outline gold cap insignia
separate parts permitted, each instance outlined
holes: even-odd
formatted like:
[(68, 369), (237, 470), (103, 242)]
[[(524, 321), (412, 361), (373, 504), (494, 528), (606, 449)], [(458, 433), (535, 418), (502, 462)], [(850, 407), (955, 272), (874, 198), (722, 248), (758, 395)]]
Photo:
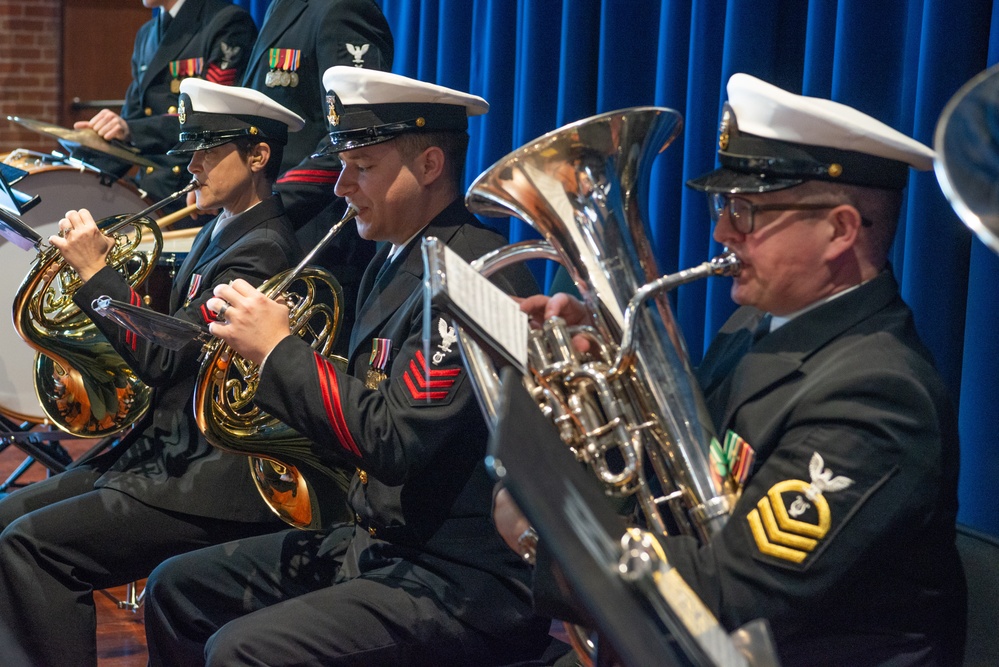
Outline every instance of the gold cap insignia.
[(729, 144), (730, 133), (729, 128), (731, 121), (731, 112), (729, 108), (724, 108), (719, 130), (719, 138), (718, 145), (720, 150), (726, 150)]
[(327, 118), (330, 125), (334, 127), (338, 126), (340, 121), (340, 117), (336, 110), (336, 97), (334, 93), (329, 93), (327, 96), (328, 114)]

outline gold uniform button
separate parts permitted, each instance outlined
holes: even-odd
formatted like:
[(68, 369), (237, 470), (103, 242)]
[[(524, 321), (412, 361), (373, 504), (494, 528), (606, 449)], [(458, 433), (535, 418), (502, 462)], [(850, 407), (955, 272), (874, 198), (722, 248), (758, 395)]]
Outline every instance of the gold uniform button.
[(154, 167), (150, 166), (147, 166), (145, 170), (145, 173), (149, 174), (153, 172), (154, 171)]
[(377, 532), (375, 528), (373, 527), (369, 527), (368, 530), (370, 536), (373, 537), (377, 537)]
[(360, 524), (362, 520), (360, 515), (355, 513), (354, 517), (355, 523)]
[(363, 470), (358, 470), (358, 474), (360, 482), (365, 486), (368, 482), (368, 474)]
[(169, 114), (173, 114), (177, 113), (177, 107), (173, 106), (169, 106), (167, 112)]
[(152, 111), (151, 107), (146, 107), (144, 110), (144, 114), (147, 116), (151, 116), (153, 113), (153, 109)]
[(171, 170), (174, 174), (179, 174), (181, 171), (181, 167), (178, 165), (174, 165)]

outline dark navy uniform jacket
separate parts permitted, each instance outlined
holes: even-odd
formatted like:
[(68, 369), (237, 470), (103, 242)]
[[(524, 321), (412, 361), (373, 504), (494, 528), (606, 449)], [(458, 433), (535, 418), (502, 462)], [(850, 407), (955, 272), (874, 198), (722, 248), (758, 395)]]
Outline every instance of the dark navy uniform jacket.
[(719, 437), (733, 432), (755, 450), (755, 464), (725, 529), (703, 548), (684, 537), (667, 538), (664, 544), (669, 560), (729, 630), (761, 616), (769, 620), (783, 665), (959, 664), (964, 635), (964, 581), (955, 543), (959, 454), (956, 417), (943, 384), (917, 334), (910, 311), (900, 297), (890, 269), (860, 287), (798, 316), (749, 347), (759, 311), (740, 308), (714, 341), (698, 371)]
[[(502, 541), (491, 522), (492, 482), (483, 464), (488, 432), (450, 330), (450, 318), (434, 310), (428, 349), (423, 342), (423, 266), (420, 249), (421, 237), (435, 236), (468, 261), (504, 244), (502, 237), (480, 225), (458, 199), (435, 218), (376, 281), (376, 275), (390, 249), (380, 251), (365, 274), (361, 288), (361, 301), (351, 341), (348, 370), (342, 372), (295, 337), (285, 338), (266, 359), (256, 402), (314, 441), (317, 454), (334, 464), (357, 467), (348, 496), (355, 522), (348, 545), (337, 544), (345, 553), (338, 577), (410, 581), (430, 588), (451, 615), (495, 637), (534, 627), (543, 639), (548, 623), (540, 625), (531, 612), (528, 567)], [(374, 338), (388, 339), (391, 352), (383, 379), (374, 390), (365, 386)], [(538, 291), (526, 269), (504, 283), (507, 290), (525, 296)]]
[[(127, 90), (121, 115), (128, 122), (132, 142), (145, 157), (160, 165), (154, 169), (140, 168), (138, 184), (155, 202), (184, 187), (192, 179), (187, 170), (189, 155), (167, 156), (166, 152), (177, 144), (180, 126), (177, 116), (178, 91), (173, 70), (179, 74), (200, 65), (200, 78), (227, 85), (237, 85), (245, 70), (249, 54), (257, 35), (257, 28), (248, 12), (226, 0), (185, 0), (176, 17), (171, 20), (161, 41), (158, 35), (158, 16), (147, 22), (137, 32), (132, 59), (132, 82)], [(182, 207), (185, 202), (180, 200), (173, 208)], [(197, 65), (189, 59), (201, 59)]]
[[(196, 515), (232, 520), (269, 521), (275, 517), (259, 495), (252, 480), (246, 456), (224, 453), (208, 444), (195, 423), (192, 404), (202, 344), (197, 340), (174, 352), (136, 336), (93, 310), (90, 303), (101, 294), (142, 306), (142, 299), (114, 269), (104, 268), (78, 290), (73, 299), (85, 311), (137, 375), (155, 390), (149, 418), (110, 453), (118, 457), (96, 485), (115, 488), (153, 506)], [(206, 325), (215, 317), (205, 306), (215, 286), (241, 277), (255, 286), (296, 264), (303, 255), (277, 197), (272, 197), (229, 221), (214, 239), (210, 239), (215, 220), (203, 227), (173, 282), (169, 310), (176, 317)]]

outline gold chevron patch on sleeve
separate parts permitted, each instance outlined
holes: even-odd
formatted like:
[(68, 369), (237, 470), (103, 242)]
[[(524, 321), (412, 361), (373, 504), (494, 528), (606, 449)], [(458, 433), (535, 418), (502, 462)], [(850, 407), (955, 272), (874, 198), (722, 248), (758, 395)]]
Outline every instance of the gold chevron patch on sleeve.
[[(799, 564), (812, 552), (829, 530), (831, 522), (829, 506), (822, 494), (814, 494), (808, 501), (804, 500), (811, 485), (807, 482), (799, 480), (785, 480), (774, 485), (746, 517), (757, 547), (762, 554)], [(798, 492), (793, 504), (808, 503), (814, 506), (817, 513), (817, 524), (792, 518), (793, 509), (789, 512), (782, 494)]]

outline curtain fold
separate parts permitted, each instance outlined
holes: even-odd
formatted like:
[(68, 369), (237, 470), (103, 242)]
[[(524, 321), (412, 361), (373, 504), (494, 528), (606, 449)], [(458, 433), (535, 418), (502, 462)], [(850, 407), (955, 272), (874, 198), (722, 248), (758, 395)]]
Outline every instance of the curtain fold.
[[(481, 94), (492, 104), (488, 115), (472, 120), (466, 183), (507, 153), (541, 134), (594, 114), (630, 106), (661, 105), (681, 111), (685, 122), (681, 136), (657, 158), (647, 198), (652, 247), (663, 273), (691, 266), (720, 251), (712, 239), (704, 196), (684, 187), (684, 181), (714, 167), (719, 118), (729, 75), (745, 71), (794, 92), (834, 99), (856, 107), (931, 146), (938, 115), (961, 84), (999, 59), (999, 0), (706, 0), (380, 0), (396, 40), (395, 72)], [(991, 409), (990, 383), (999, 373), (995, 331), (999, 325), (999, 260), (961, 224), (942, 194), (931, 171), (912, 175), (891, 262), (916, 321), (959, 408), (962, 446), (961, 521), (999, 536), (999, 513), (993, 511), (990, 479), (999, 478), (999, 454), (989, 441), (999, 427), (999, 411)], [(732, 309), (728, 280), (716, 279), (683, 286), (674, 297), (676, 313), (694, 363)], [(522, 221), (498, 218), (485, 221), (516, 240), (536, 235)], [(260, 21), (268, 0), (240, 0)]]

